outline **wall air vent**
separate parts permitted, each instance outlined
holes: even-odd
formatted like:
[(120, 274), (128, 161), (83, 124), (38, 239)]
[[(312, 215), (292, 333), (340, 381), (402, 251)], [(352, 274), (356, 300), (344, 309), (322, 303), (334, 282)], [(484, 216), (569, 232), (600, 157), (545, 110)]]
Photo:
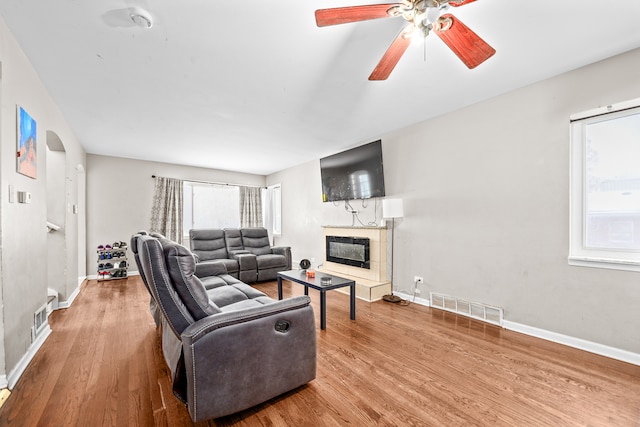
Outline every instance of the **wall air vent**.
[(503, 320), (503, 309), (499, 307), (491, 306), (485, 304), (467, 301), (459, 298), (430, 292), (430, 304), (432, 308), (437, 308), (483, 321), (500, 326), (502, 326)]
[(34, 325), (32, 328), (32, 336), (31, 338), (32, 344), (44, 329), (47, 322), (48, 315), (47, 312), (47, 305), (45, 304), (39, 309), (34, 313)]

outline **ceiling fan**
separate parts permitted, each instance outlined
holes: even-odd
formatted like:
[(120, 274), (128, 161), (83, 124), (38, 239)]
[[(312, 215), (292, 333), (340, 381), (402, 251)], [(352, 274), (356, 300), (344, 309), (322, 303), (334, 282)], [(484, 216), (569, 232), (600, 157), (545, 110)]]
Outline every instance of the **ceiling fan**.
[(333, 8), (316, 10), (315, 14), (317, 26), (321, 27), (381, 18), (395, 17), (402, 16), (408, 23), (392, 43), (369, 77), (369, 80), (386, 80), (409, 45), (412, 37), (416, 33), (425, 37), (433, 30), (444, 42), (462, 61), (469, 69), (474, 68), (495, 54), (495, 50), (475, 33), (451, 14), (445, 13), (449, 6), (458, 7), (476, 1), (474, 0), (403, 0), (398, 3), (374, 4), (359, 6)]

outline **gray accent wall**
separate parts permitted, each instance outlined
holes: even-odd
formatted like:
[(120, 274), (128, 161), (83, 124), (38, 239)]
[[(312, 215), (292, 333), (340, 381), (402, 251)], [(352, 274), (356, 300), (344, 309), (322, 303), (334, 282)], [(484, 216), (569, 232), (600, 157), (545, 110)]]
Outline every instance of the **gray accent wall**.
[[(443, 116), (384, 135), (373, 135), (371, 140), (382, 137), (387, 196), (403, 198), (405, 217), (395, 221), (395, 290), (410, 294), (414, 275), (425, 277), (420, 296), (426, 299), (432, 291), (504, 308), (505, 320), (635, 353), (640, 353), (640, 336), (638, 329), (640, 306), (640, 273), (571, 266), (567, 262), (569, 243), (569, 116), (574, 113), (640, 97), (640, 49), (519, 89)], [(340, 204), (322, 203), (318, 160), (268, 176), (267, 184), (282, 183), (283, 216), (282, 235), (275, 243), (291, 245), (294, 259), (313, 257), (322, 262), (322, 225), (352, 225), (352, 216)], [(367, 208), (352, 202), (366, 220), (373, 218), (373, 201)]]

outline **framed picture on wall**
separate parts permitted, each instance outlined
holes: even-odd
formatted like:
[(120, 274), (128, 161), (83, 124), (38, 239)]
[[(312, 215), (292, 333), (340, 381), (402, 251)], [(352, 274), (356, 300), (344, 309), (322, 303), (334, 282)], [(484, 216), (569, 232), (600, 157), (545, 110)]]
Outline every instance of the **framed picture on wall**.
[(17, 172), (35, 179), (37, 178), (37, 141), (36, 122), (21, 106), (17, 106)]

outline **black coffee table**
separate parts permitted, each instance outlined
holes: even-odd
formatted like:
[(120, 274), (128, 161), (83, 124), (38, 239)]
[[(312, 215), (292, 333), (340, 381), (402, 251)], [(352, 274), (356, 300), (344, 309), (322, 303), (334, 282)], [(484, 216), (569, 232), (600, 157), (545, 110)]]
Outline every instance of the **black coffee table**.
[[(315, 278), (308, 278), (306, 274), (306, 270), (289, 270), (287, 271), (278, 272), (277, 276), (278, 290), (278, 299), (282, 300), (282, 281), (283, 279), (304, 285), (305, 289), (303, 294), (308, 295), (308, 288), (310, 287), (320, 291), (320, 322), (322, 330), (326, 329), (326, 291), (340, 288), (350, 286), (350, 319), (355, 321), (355, 313), (356, 309), (355, 300), (356, 296), (355, 291), (355, 281), (332, 275), (315, 271)], [(331, 283), (322, 284), (322, 277), (327, 277), (331, 279)]]

